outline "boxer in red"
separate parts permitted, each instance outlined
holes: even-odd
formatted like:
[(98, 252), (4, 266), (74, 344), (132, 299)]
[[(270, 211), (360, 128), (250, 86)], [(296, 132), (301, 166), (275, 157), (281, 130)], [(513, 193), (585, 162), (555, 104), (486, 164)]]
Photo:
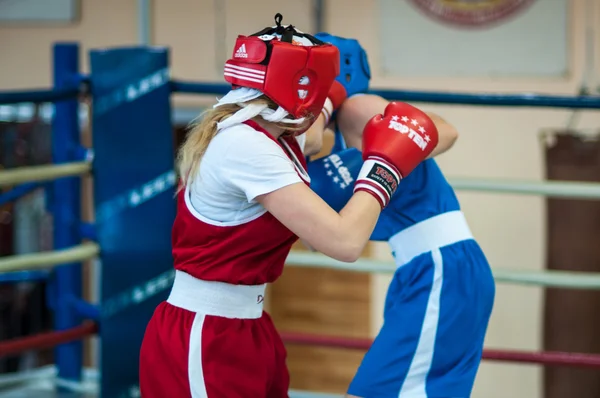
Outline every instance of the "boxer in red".
[[(339, 54), (337, 48), (282, 23), (278, 13), (275, 25), (250, 36), (239, 36), (224, 69), (225, 80), (233, 87), (191, 130), (179, 153), (178, 162), (181, 184), (177, 199), (178, 210), (172, 233), (175, 280), (169, 298), (158, 306), (147, 328), (140, 354), (140, 385), (142, 398), (279, 398), (288, 396), (289, 379), (284, 346), (269, 316), (263, 309), (265, 286), (279, 278), (292, 244), (299, 238), (318, 251), (342, 261), (354, 261), (359, 257), (374, 228), (381, 210), (386, 206), (401, 180), (436, 147), (436, 127), (425, 113), (407, 104), (391, 103), (383, 114), (374, 116), (364, 129), (363, 155), (365, 162), (348, 203), (338, 214), (310, 189), (303, 149), (306, 138), (305, 132), (316, 119), (321, 126), (344, 98), (344, 90), (334, 80), (339, 72)], [(428, 129), (431, 145), (416, 145), (414, 139), (390, 127), (399, 113), (409, 116)]]

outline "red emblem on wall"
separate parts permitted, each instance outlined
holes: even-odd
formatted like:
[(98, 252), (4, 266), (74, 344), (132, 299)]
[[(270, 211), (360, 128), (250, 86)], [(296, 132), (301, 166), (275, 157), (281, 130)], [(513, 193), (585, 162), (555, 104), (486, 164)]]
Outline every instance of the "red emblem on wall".
[(496, 24), (516, 15), (530, 6), (536, 0), (408, 0), (410, 2), (427, 15), (444, 23), (457, 26), (483, 28)]

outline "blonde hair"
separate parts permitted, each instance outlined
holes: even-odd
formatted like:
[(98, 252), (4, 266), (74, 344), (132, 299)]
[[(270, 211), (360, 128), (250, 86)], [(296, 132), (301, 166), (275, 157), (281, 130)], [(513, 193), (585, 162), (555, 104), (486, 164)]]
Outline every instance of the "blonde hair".
[[(177, 159), (177, 167), (182, 183), (182, 187), (186, 185), (196, 177), (199, 170), (200, 163), (211, 141), (217, 135), (217, 123), (226, 119), (242, 108), (238, 105), (234, 104), (224, 104), (218, 107), (209, 109), (201, 114), (190, 126), (188, 133), (184, 142), (178, 150)], [(274, 126), (284, 129), (288, 133), (292, 133), (296, 131), (305, 131), (312, 123), (314, 117), (307, 117), (303, 123), (299, 124), (292, 124), (281, 122), (273, 123)], [(266, 104), (270, 108), (275, 110), (279, 107), (270, 99), (264, 95), (247, 102), (247, 104)]]

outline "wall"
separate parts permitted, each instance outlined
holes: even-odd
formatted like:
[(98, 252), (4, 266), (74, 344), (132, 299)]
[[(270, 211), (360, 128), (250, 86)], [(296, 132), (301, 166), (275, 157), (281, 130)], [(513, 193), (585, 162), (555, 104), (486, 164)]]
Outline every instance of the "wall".
[[(236, 32), (252, 32), (270, 23), (274, 11), (283, 12), (285, 20), (310, 29), (312, 11), (309, 0), (282, 3), (274, 0), (255, 0), (249, 8), (240, 0), (217, 1), (199, 0), (155, 0), (153, 8), (156, 17), (153, 33), (155, 44), (172, 46), (173, 75), (181, 79), (220, 80), (220, 63), (227, 53), (217, 49), (227, 42), (227, 52)], [(440, 158), (440, 163), (447, 175), (494, 178), (543, 179), (543, 152), (540, 143), (540, 130), (563, 127), (570, 115), (568, 111), (554, 110), (478, 108), (461, 106), (425, 106), (429, 110), (436, 111), (457, 125), (462, 136), (453, 150)], [(585, 16), (589, 15), (583, 0), (572, 0), (569, 14), (569, 74), (559, 78), (406, 78), (385, 76), (381, 71), (381, 55), (378, 1), (328, 0), (326, 26), (331, 33), (359, 38), (370, 54), (374, 87), (433, 90), (458, 88), (462, 91), (491, 92), (537, 92), (572, 95), (578, 90), (585, 58)], [(85, 49), (109, 46), (134, 44), (136, 39), (135, 2), (118, 0), (82, 0), (82, 21), (71, 26), (0, 26), (0, 89), (48, 85), (50, 81), (50, 44), (59, 40), (79, 40)], [(459, 196), (472, 228), (494, 267), (538, 270), (544, 268), (544, 207), (542, 198), (461, 192)], [(486, 344), (496, 348), (540, 349), (542, 292), (538, 288), (500, 285)], [(529, 398), (540, 396), (541, 373), (538, 367), (483, 363), (477, 382), (474, 397), (499, 398)], [(373, 277), (373, 333), (379, 328), (383, 296), (388, 277)], [(598, 113), (581, 112), (581, 128), (600, 126)], [(200, 103), (197, 98), (177, 96), (176, 104), (192, 106)], [(600, 37), (596, 31), (595, 58), (600, 61)], [(387, 249), (377, 244), (376, 249), (381, 257), (388, 258)], [(600, 5), (595, 4), (594, 18), (600, 27)], [(82, 55), (83, 66), (87, 68), (86, 58)]]

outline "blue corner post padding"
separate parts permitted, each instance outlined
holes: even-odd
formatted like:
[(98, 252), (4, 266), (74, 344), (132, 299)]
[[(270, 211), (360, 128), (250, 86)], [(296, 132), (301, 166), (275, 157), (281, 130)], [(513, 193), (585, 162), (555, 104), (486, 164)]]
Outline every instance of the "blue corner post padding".
[(93, 119), (95, 231), (101, 249), (102, 270), (101, 281), (101, 398), (127, 396), (129, 389), (138, 384), (139, 353), (146, 326), (157, 305), (166, 298), (168, 291), (163, 289), (157, 293), (156, 286), (146, 283), (172, 268), (171, 245), (171, 229), (176, 210), (173, 136), (171, 118), (168, 49), (136, 47), (91, 51), (90, 59), (93, 94)]

